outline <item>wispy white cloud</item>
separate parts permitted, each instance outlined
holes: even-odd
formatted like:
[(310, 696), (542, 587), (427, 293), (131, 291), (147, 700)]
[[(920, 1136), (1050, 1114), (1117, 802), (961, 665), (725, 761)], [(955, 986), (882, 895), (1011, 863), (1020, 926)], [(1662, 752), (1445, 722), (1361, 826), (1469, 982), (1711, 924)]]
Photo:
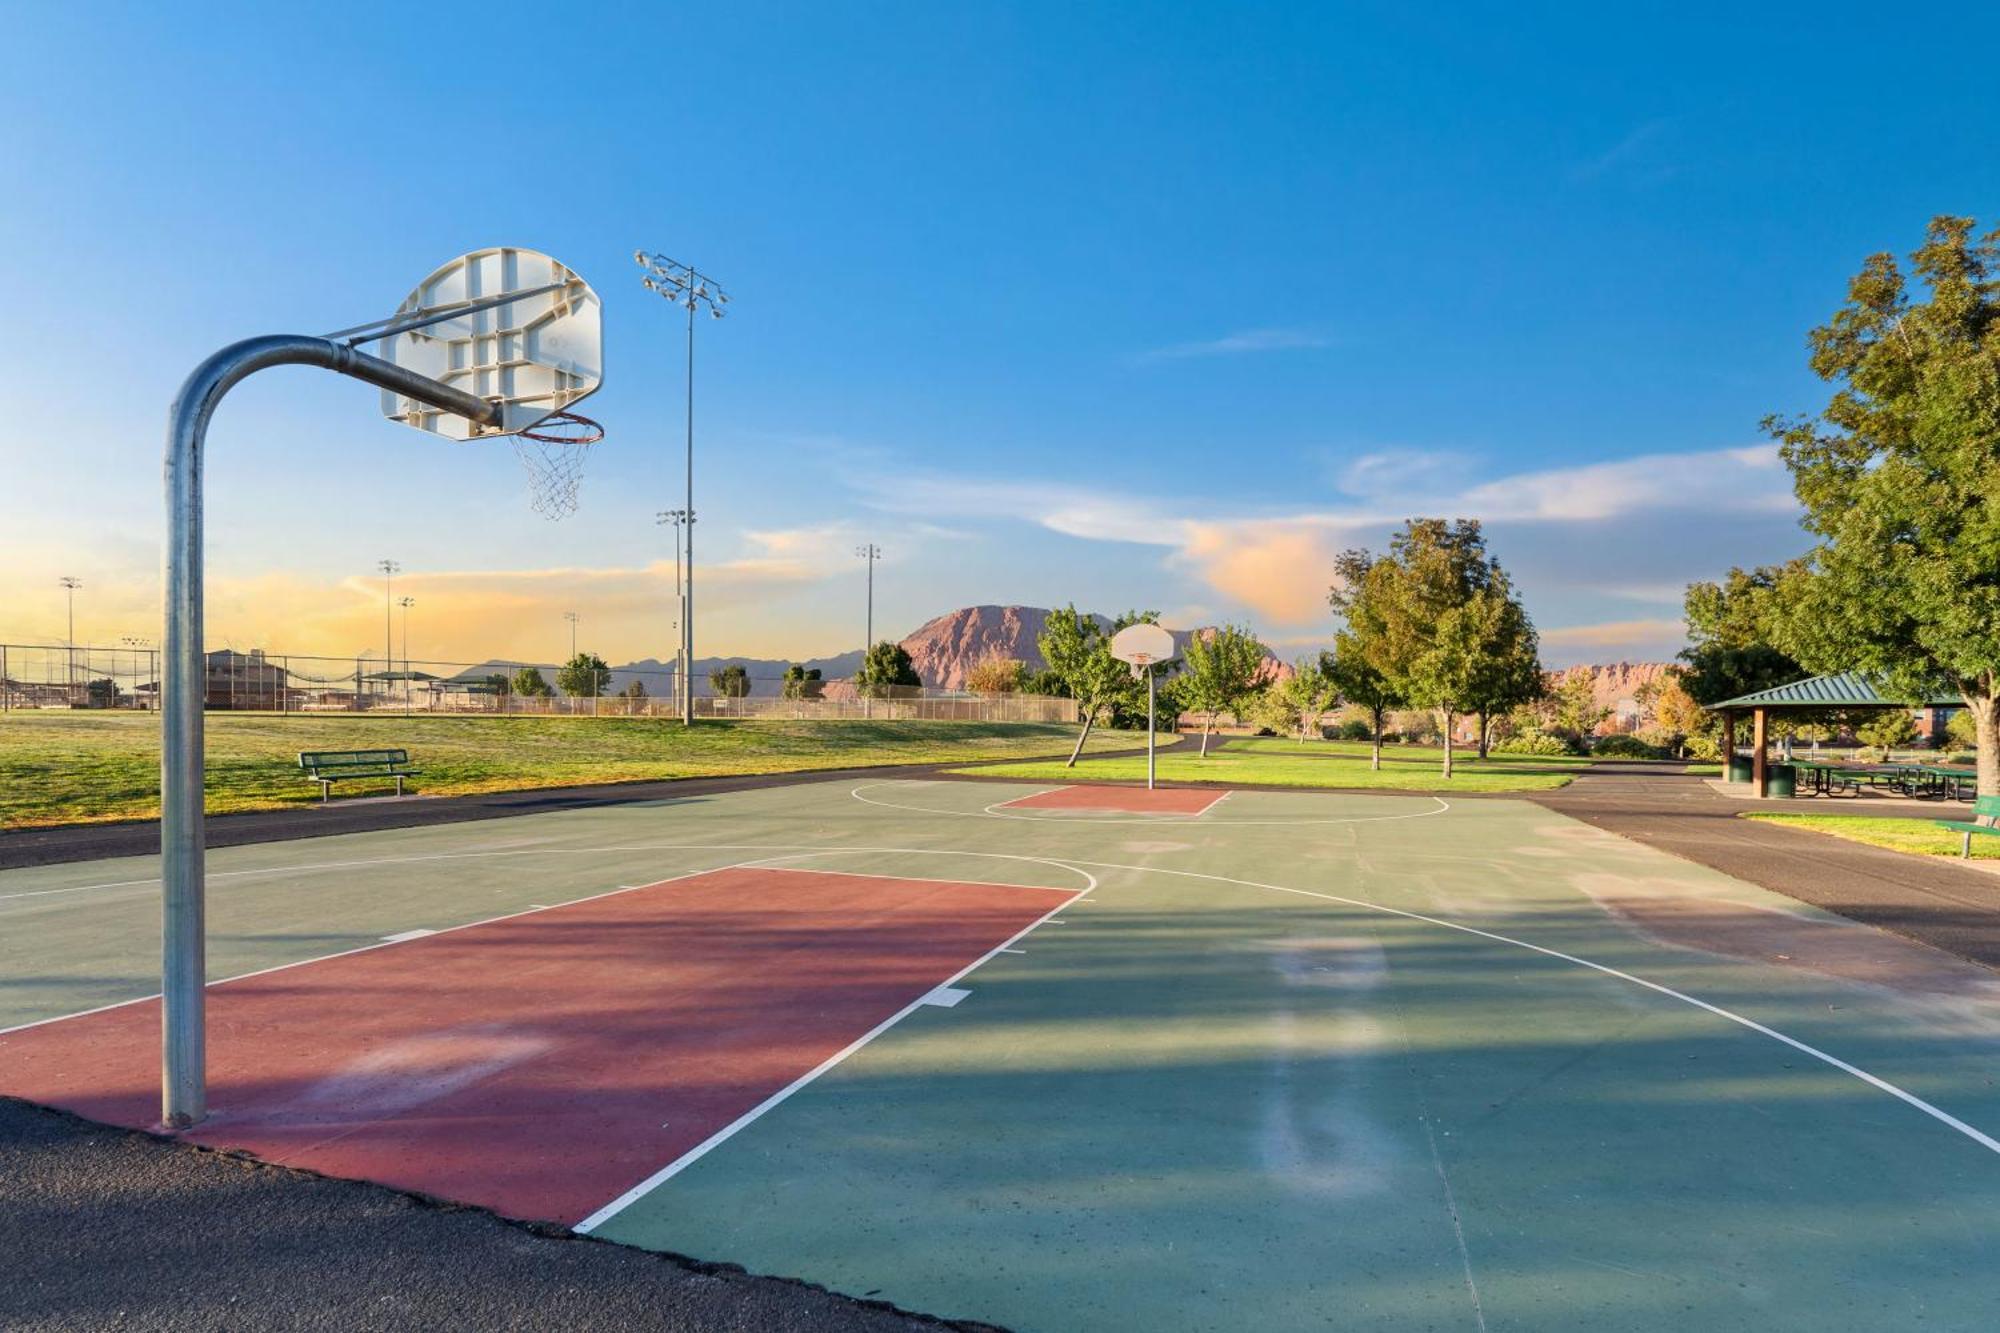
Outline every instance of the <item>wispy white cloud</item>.
[(1626, 174), (1645, 185), (1659, 184), (1677, 173), (1678, 166), (1664, 159), (1662, 152), (1671, 121), (1665, 119), (1653, 119), (1635, 126), (1608, 149), (1578, 164), (1570, 174), (1579, 181)]
[[(1187, 501), (1128, 495), (1072, 485), (899, 474), (862, 483), (871, 503), (890, 512), (1021, 521), (1073, 537), (1160, 547), (1171, 565), (1186, 569), (1217, 593), (1280, 626), (1310, 625), (1325, 618), (1328, 581), (1335, 555), (1351, 546), (1380, 544), (1405, 518), (1417, 513), (1469, 517), (1505, 527), (1522, 542), (1568, 548), (1572, 561), (1580, 559), (1579, 530), (1616, 548), (1618, 521), (1688, 514), (1703, 522), (1779, 520), (1794, 507), (1785, 470), (1771, 445), (1651, 455), (1523, 473), (1457, 488), (1373, 485), (1412, 465), (1446, 473), (1437, 456), (1387, 456), (1361, 471), (1362, 491), (1350, 504), (1288, 513), (1193, 514)], [(1667, 578), (1638, 571), (1662, 595), (1696, 545), (1649, 553), (1674, 565)]]
[(1143, 352), (1137, 359), (1151, 361), (1227, 356), (1276, 351), (1323, 348), (1331, 345), (1329, 338), (1310, 330), (1295, 328), (1259, 328), (1234, 332), (1217, 338), (1173, 344)]

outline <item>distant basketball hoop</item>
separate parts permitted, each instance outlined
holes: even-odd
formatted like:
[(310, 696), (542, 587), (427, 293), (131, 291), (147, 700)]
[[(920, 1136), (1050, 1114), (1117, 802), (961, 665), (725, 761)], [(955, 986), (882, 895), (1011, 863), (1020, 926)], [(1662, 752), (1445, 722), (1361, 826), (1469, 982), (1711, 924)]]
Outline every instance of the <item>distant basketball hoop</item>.
[(1134, 677), (1146, 679), (1148, 705), (1147, 786), (1150, 791), (1156, 784), (1156, 678), (1154, 667), (1175, 657), (1175, 643), (1171, 633), (1155, 623), (1140, 622), (1118, 631), (1111, 640), (1110, 650), (1114, 658), (1129, 663)]

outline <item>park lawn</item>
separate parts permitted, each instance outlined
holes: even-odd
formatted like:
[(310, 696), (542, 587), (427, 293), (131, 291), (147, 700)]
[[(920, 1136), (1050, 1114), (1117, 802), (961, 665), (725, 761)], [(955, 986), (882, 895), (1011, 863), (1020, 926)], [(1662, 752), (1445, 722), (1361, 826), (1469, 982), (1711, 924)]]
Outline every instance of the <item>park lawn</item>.
[[(1381, 771), (1370, 769), (1367, 744), (1233, 739), (1202, 758), (1197, 736), (1190, 736), (1158, 756), (1158, 776), (1162, 781), (1209, 782), (1248, 787), (1338, 788), (1478, 792), (1547, 790), (1568, 785), (1578, 770), (1578, 761), (1497, 755), (1483, 762), (1468, 750), (1454, 758), (1454, 777), (1447, 782), (1440, 774), (1441, 751), (1427, 747), (1385, 746)], [(1144, 753), (1134, 755), (1087, 757), (1071, 769), (1058, 759), (1003, 763), (953, 771), (1040, 781), (1144, 781), (1147, 772)]]
[[(1075, 727), (1049, 724), (900, 721), (706, 721), (687, 729), (671, 719), (388, 715), (291, 715), (218, 713), (207, 717), (207, 810), (216, 813), (290, 807), (318, 800), (318, 787), (300, 778), (295, 757), (300, 750), (406, 748), (422, 773), (409, 788), (428, 796), (601, 783), (913, 763), (944, 763), (1068, 753)], [(0, 829), (152, 818), (158, 814), (159, 728), (156, 713), (19, 712), (0, 717)], [(389, 782), (356, 781), (337, 785), (335, 794), (378, 795), (394, 790)], [(1091, 750), (1130, 747), (1133, 734), (1114, 732), (1092, 737)]]
[[(1895, 851), (1927, 856), (1959, 858), (1963, 834), (1940, 828), (1922, 819), (1853, 815), (1743, 812), (1740, 817), (1833, 836)], [(1976, 860), (2000, 860), (2000, 838), (1974, 836), (1971, 856)]]
[[(1370, 743), (1365, 741), (1310, 739), (1302, 742), (1295, 737), (1218, 737), (1211, 738), (1211, 749), (1226, 741), (1227, 750), (1308, 758), (1367, 760), (1371, 751)], [(1442, 747), (1433, 744), (1417, 745), (1390, 743), (1383, 746), (1383, 762), (1438, 767), (1442, 760)], [(1505, 761), (1557, 768), (1564, 766), (1582, 766), (1607, 760), (1575, 755), (1535, 756), (1495, 752), (1490, 762)], [(1476, 747), (1465, 742), (1454, 746), (1454, 765), (1469, 757), (1476, 758)], [(1199, 749), (1199, 736), (1199, 732), (1187, 734), (1188, 744)]]

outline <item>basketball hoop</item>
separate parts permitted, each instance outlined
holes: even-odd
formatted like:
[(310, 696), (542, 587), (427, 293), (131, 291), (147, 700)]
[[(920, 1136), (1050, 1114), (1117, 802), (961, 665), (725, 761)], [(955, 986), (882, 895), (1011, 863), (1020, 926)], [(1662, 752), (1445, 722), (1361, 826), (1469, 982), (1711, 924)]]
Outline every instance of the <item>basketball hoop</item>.
[(573, 412), (559, 411), (512, 437), (514, 451), (529, 475), (531, 508), (551, 522), (565, 518), (576, 510), (584, 461), (588, 448), (602, 440), (605, 432), (597, 421)]
[(1156, 679), (1153, 668), (1159, 662), (1171, 660), (1175, 650), (1175, 642), (1170, 632), (1155, 623), (1139, 622), (1118, 631), (1110, 641), (1110, 653), (1117, 659), (1128, 663), (1135, 679), (1144, 678), (1147, 684), (1147, 786), (1150, 791), (1156, 784), (1156, 752), (1155, 719), (1157, 710)]

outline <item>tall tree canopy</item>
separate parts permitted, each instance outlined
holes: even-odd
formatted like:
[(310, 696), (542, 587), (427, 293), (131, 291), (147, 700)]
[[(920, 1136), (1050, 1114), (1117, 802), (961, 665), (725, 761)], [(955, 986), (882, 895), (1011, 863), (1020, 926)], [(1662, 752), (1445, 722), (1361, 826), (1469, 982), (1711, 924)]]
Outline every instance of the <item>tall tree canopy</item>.
[(610, 671), (605, 662), (594, 653), (580, 652), (557, 671), (556, 686), (563, 694), (573, 697), (597, 697), (603, 694), (609, 683)]
[[(1133, 703), (1137, 685), (1127, 665), (1110, 655), (1110, 637), (1092, 615), (1079, 612), (1073, 603), (1049, 613), (1037, 645), (1051, 675), (1061, 682), (1064, 692), (1076, 700), (1083, 723), (1067, 765), (1074, 766), (1092, 729), (1119, 705)], [(1158, 623), (1157, 611), (1130, 611), (1118, 619), (1112, 632), (1138, 622)]]
[(789, 664), (782, 679), (781, 690), (782, 697), (795, 700), (815, 700), (823, 697), (824, 685), (821, 668), (809, 668), (797, 663)]
[(1218, 714), (1225, 711), (1236, 712), (1255, 690), (1268, 651), (1247, 627), (1225, 625), (1216, 629), (1194, 633), (1184, 651), (1184, 673), (1176, 686), (1183, 706), (1206, 715), (1199, 754), (1205, 758), (1210, 737)]
[(1812, 670), (1859, 669), (1914, 703), (1944, 685), (1961, 693), (1976, 724), (1980, 792), (2000, 793), (2000, 732), (1996, 732), (1996, 700), (2000, 698), (2000, 284), (1993, 275), (2000, 256), (2000, 231), (1976, 237), (1972, 218), (1939, 217), (1911, 259), (1909, 277), (1890, 253), (1872, 255), (1850, 284), (1847, 302), (1810, 336), (1810, 367), (1835, 390), (1819, 416), (1765, 420), (1793, 474), (1807, 529), (1818, 537), (1805, 574), (1779, 586), (1787, 649)]
[(1454, 720), (1485, 705), (1520, 662), (1535, 652), (1532, 626), (1499, 562), (1490, 555), (1478, 521), (1416, 518), (1392, 537), (1388, 554), (1379, 557), (1353, 550), (1340, 557), (1330, 603), (1344, 618), (1355, 649), (1405, 704), (1438, 712), (1444, 735), (1443, 776), (1452, 776)]
[(873, 698), (889, 697), (895, 689), (920, 687), (922, 682), (909, 653), (898, 643), (886, 640), (869, 647), (856, 678), (857, 688), (862, 695)]
[(1371, 736), (1371, 769), (1380, 770), (1384, 721), (1390, 711), (1402, 707), (1404, 702), (1393, 683), (1376, 662), (1375, 647), (1386, 633), (1382, 610), (1388, 599), (1387, 580), (1393, 577), (1393, 570), (1375, 568), (1379, 562), (1367, 550), (1348, 550), (1336, 559), (1336, 582), (1329, 594), (1330, 603), (1346, 622), (1336, 634), (1335, 649), (1327, 668), (1342, 703), (1368, 713)]
[(716, 696), (726, 698), (742, 698), (748, 694), (750, 681), (747, 669), (742, 663), (732, 663), (710, 669), (708, 676), (711, 689)]
[(1689, 584), (1683, 605), (1690, 643), (1678, 656), (1689, 665), (1682, 675), (1683, 686), (1696, 703), (1706, 705), (1795, 681), (1807, 673), (1800, 663), (1779, 645), (1786, 636), (1781, 600), (1781, 586), (1805, 572), (1804, 560), (1748, 570), (1733, 567), (1724, 581)]

